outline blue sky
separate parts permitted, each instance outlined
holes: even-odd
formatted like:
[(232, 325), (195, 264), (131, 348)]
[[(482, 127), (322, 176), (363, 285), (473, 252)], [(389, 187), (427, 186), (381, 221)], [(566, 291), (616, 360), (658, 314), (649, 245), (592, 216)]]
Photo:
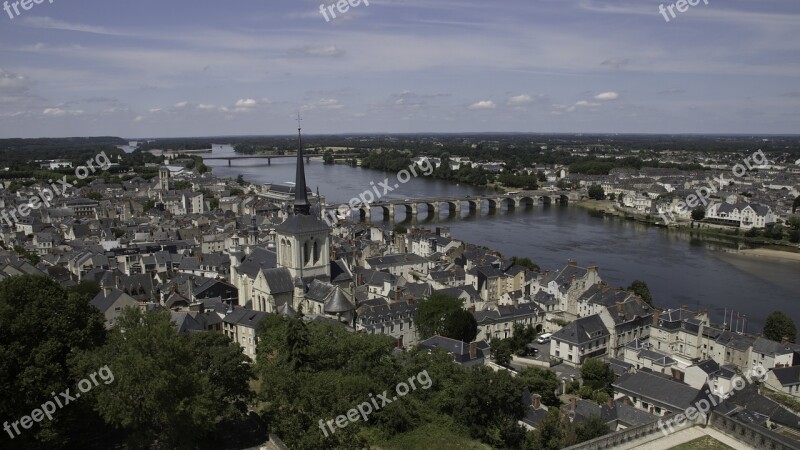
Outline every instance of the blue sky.
[(296, 111), (302, 111), (307, 133), (518, 131), (523, 132), (696, 133), (799, 133), (800, 124), (800, 2), (796, 0), (713, 0), (693, 6), (667, 23), (657, 7), (668, 0), (371, 0), (326, 23), (319, 11), (321, 0), (152, 1), (48, 0), (13, 18), (0, 9), (0, 137), (111, 135), (130, 137), (191, 136), (292, 133)]

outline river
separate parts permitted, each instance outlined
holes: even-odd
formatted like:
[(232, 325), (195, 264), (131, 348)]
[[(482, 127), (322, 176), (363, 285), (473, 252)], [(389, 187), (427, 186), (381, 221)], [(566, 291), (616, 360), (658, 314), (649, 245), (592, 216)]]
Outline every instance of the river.
[[(420, 220), (421, 225), (448, 226), (456, 239), (496, 249), (506, 256), (527, 256), (546, 270), (561, 270), (571, 258), (583, 267), (596, 265), (603, 280), (613, 287), (623, 287), (638, 279), (647, 283), (658, 307), (676, 307), (686, 304), (692, 309), (708, 309), (715, 321), (722, 321), (723, 311), (734, 309), (739, 329), (754, 333), (761, 332), (767, 314), (780, 309), (800, 325), (800, 263), (776, 261), (737, 254), (723, 244), (708, 242), (677, 232), (611, 217), (594, 217), (581, 207), (537, 206), (528, 210), (504, 211), (490, 216), (485, 213), (456, 219)], [(325, 167), (320, 160), (313, 160), (306, 168), (307, 185), (312, 189), (318, 188), (329, 204), (345, 203), (389, 176), (393, 183), (394, 174), (339, 165)], [(294, 181), (295, 160), (291, 158), (274, 159), (270, 166), (260, 160), (233, 161), (231, 168), (225, 160), (207, 161), (215, 176), (235, 178), (239, 173), (249, 182), (278, 184)], [(384, 197), (393, 199), (477, 195), (485, 193), (483, 189), (424, 178), (413, 178)], [(214, 146), (213, 156), (233, 155), (231, 146)]]

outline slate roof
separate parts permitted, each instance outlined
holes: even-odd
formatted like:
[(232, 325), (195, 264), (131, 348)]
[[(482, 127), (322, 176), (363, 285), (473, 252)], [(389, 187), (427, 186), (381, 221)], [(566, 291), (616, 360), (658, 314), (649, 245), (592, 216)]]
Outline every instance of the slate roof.
[(564, 327), (560, 330), (553, 334), (552, 339), (578, 345), (582, 345), (597, 338), (611, 335), (603, 323), (599, 316), (595, 314), (575, 320)]
[(271, 294), (275, 294), (293, 292), (294, 284), (289, 269), (282, 267), (280, 268), (275, 268), (262, 270), (265, 279)]
[(244, 259), (237, 269), (238, 273), (244, 274), (253, 279), (257, 276), (258, 272), (264, 269), (276, 268), (277, 264), (277, 254), (273, 251), (268, 250), (262, 247), (254, 247), (248, 255)]
[(686, 410), (702, 394), (701, 390), (695, 389), (690, 386), (652, 372), (643, 371), (632, 374), (624, 374), (612, 385), (616, 391), (628, 395), (633, 395), (665, 406), (676, 412)]
[(256, 329), (260, 321), (267, 317), (268, 313), (242, 308), (234, 308), (234, 310), (225, 316), (223, 320), (226, 323), (234, 325), (239, 325), (250, 328)]
[(118, 289), (111, 289), (107, 296), (103, 291), (99, 292), (90, 302), (94, 306), (103, 313), (113, 306), (115, 302), (121, 298), (121, 297), (126, 296), (132, 301), (136, 304), (135, 300), (120, 290)]
[(276, 227), (276, 232), (284, 234), (299, 234), (326, 231), (330, 232), (331, 228), (326, 223), (316, 216), (299, 214), (291, 216), (281, 224)]
[(800, 384), (800, 366), (791, 366), (793, 367), (780, 368), (776, 368), (772, 369), (775, 376), (781, 384), (782, 386), (787, 387), (796, 385)]

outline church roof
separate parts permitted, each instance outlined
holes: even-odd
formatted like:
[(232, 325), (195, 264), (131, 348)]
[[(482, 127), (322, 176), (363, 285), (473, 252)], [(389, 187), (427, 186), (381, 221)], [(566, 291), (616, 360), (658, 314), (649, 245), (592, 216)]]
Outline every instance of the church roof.
[(276, 227), (276, 232), (286, 234), (297, 234), (310, 233), (324, 231), (330, 231), (330, 227), (318, 217), (309, 215), (293, 215)]
[(332, 297), (325, 303), (324, 307), (324, 311), (329, 314), (334, 313), (342, 313), (355, 310), (355, 308), (346, 297), (340, 288), (337, 287), (334, 292)]

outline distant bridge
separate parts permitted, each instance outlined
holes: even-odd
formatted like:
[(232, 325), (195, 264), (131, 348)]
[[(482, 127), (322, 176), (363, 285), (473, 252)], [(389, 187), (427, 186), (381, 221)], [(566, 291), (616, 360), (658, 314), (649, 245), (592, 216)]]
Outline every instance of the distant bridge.
[(581, 199), (579, 192), (559, 191), (553, 192), (541, 191), (525, 191), (512, 195), (505, 195), (499, 194), (457, 197), (422, 198), (399, 200), (378, 200), (354, 209), (359, 219), (365, 221), (372, 221), (372, 209), (381, 209), (384, 220), (394, 221), (396, 209), (400, 208), (404, 210), (406, 219), (417, 219), (420, 204), (425, 206), (427, 216), (439, 217), (440, 211), (444, 208), (448, 213), (448, 217), (460, 217), (463, 210), (474, 214), (481, 210), (484, 204), (487, 206), (488, 212), (492, 213), (504, 207), (508, 210), (513, 210), (519, 208), (529, 208), (537, 205), (568, 204), (570, 200), (576, 201)]
[[(219, 156), (203, 157), (203, 160), (228, 160), (228, 166), (231, 166), (231, 162), (234, 160), (255, 159), (267, 159), (269, 165), (271, 165), (271, 159), (284, 158), (297, 158), (296, 154), (292, 155), (251, 155), (229, 156)], [(306, 163), (310, 163), (311, 158), (324, 157), (324, 154), (310, 154), (304, 156), (306, 159)], [(333, 153), (334, 158), (349, 157), (361, 156), (358, 154), (341, 154)]]

